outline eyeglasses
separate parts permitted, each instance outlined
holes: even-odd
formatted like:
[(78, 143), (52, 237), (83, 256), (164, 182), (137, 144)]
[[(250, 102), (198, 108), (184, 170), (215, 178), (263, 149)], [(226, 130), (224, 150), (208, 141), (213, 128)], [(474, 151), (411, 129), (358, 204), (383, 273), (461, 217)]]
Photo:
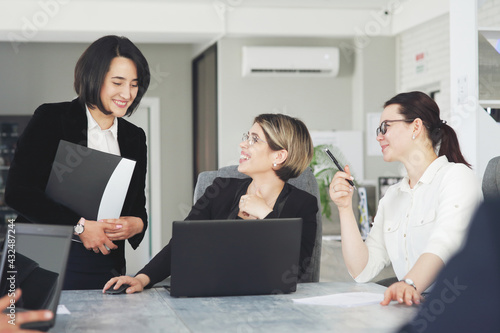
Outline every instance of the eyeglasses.
[(415, 119), (408, 120), (406, 119), (401, 119), (397, 120), (387, 120), (383, 121), (380, 125), (376, 130), (376, 134), (377, 136), (380, 134), (385, 135), (387, 131), (387, 123), (394, 122), (406, 122), (410, 123), (414, 121)]
[(260, 141), (264, 143), (268, 143), (267, 142), (261, 139), (255, 135), (250, 136), (248, 133), (244, 133), (242, 137), (242, 141), (248, 141), (249, 145), (252, 145), (257, 142)]

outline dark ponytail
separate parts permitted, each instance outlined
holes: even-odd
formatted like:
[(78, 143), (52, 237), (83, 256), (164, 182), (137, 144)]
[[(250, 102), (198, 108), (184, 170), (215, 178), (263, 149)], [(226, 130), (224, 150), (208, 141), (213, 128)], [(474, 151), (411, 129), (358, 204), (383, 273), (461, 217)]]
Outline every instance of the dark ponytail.
[[(455, 131), (450, 126), (445, 123), (444, 122), (439, 130), (441, 142), (439, 151), (438, 156), (442, 156), (445, 155), (448, 159), (450, 161), (457, 163), (462, 163), (466, 165), (470, 168), (471, 166), (465, 159), (461, 153), (459, 144), (457, 136)], [(434, 141), (433, 146), (434, 148)]]
[(450, 162), (461, 163), (466, 164), (470, 169), (471, 165), (465, 160), (461, 152), (457, 136), (454, 130), (444, 121), (440, 120), (440, 111), (438, 106), (433, 99), (424, 93), (417, 91), (402, 93), (397, 95), (386, 102), (383, 107), (395, 104), (399, 104), (399, 113), (406, 119), (413, 119), (420, 118), (427, 130), (428, 135), (434, 149), (439, 145), (440, 146), (438, 156), (446, 156)]

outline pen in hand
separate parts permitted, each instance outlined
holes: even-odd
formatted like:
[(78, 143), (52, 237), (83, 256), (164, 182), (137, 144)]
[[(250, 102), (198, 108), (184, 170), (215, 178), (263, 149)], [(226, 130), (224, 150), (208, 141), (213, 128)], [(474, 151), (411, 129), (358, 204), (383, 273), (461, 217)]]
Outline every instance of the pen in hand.
[[(335, 164), (339, 171), (344, 171), (344, 167), (342, 167), (333, 155), (329, 150), (330, 149), (325, 148), (324, 150), (325, 152), (333, 162)], [(352, 180), (348, 179), (345, 180), (354, 188), (356, 188)]]

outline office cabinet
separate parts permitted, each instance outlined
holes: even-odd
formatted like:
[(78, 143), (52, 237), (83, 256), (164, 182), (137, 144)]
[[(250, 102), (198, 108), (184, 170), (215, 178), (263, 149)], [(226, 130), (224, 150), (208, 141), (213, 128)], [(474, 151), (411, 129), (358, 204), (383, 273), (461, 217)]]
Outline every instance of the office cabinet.
[(31, 116), (6, 116), (0, 116), (0, 224), (5, 224), (8, 220), (17, 216), (16, 212), (6, 205), (4, 199), (5, 186), (10, 166), (14, 156), (18, 138), (23, 131), (31, 117)]

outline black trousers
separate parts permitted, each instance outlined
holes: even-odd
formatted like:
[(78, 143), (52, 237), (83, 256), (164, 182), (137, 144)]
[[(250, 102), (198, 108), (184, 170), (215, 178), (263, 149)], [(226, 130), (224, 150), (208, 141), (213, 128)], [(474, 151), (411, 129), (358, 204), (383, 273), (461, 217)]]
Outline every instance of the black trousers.
[(95, 253), (91, 250), (87, 250), (82, 243), (72, 241), (67, 268), (65, 276), (63, 289), (68, 290), (93, 289), (102, 289), (105, 283), (113, 277), (126, 274), (124, 251), (124, 241), (116, 241), (115, 244), (118, 245), (118, 249), (114, 250), (108, 255), (104, 255), (101, 253)]

